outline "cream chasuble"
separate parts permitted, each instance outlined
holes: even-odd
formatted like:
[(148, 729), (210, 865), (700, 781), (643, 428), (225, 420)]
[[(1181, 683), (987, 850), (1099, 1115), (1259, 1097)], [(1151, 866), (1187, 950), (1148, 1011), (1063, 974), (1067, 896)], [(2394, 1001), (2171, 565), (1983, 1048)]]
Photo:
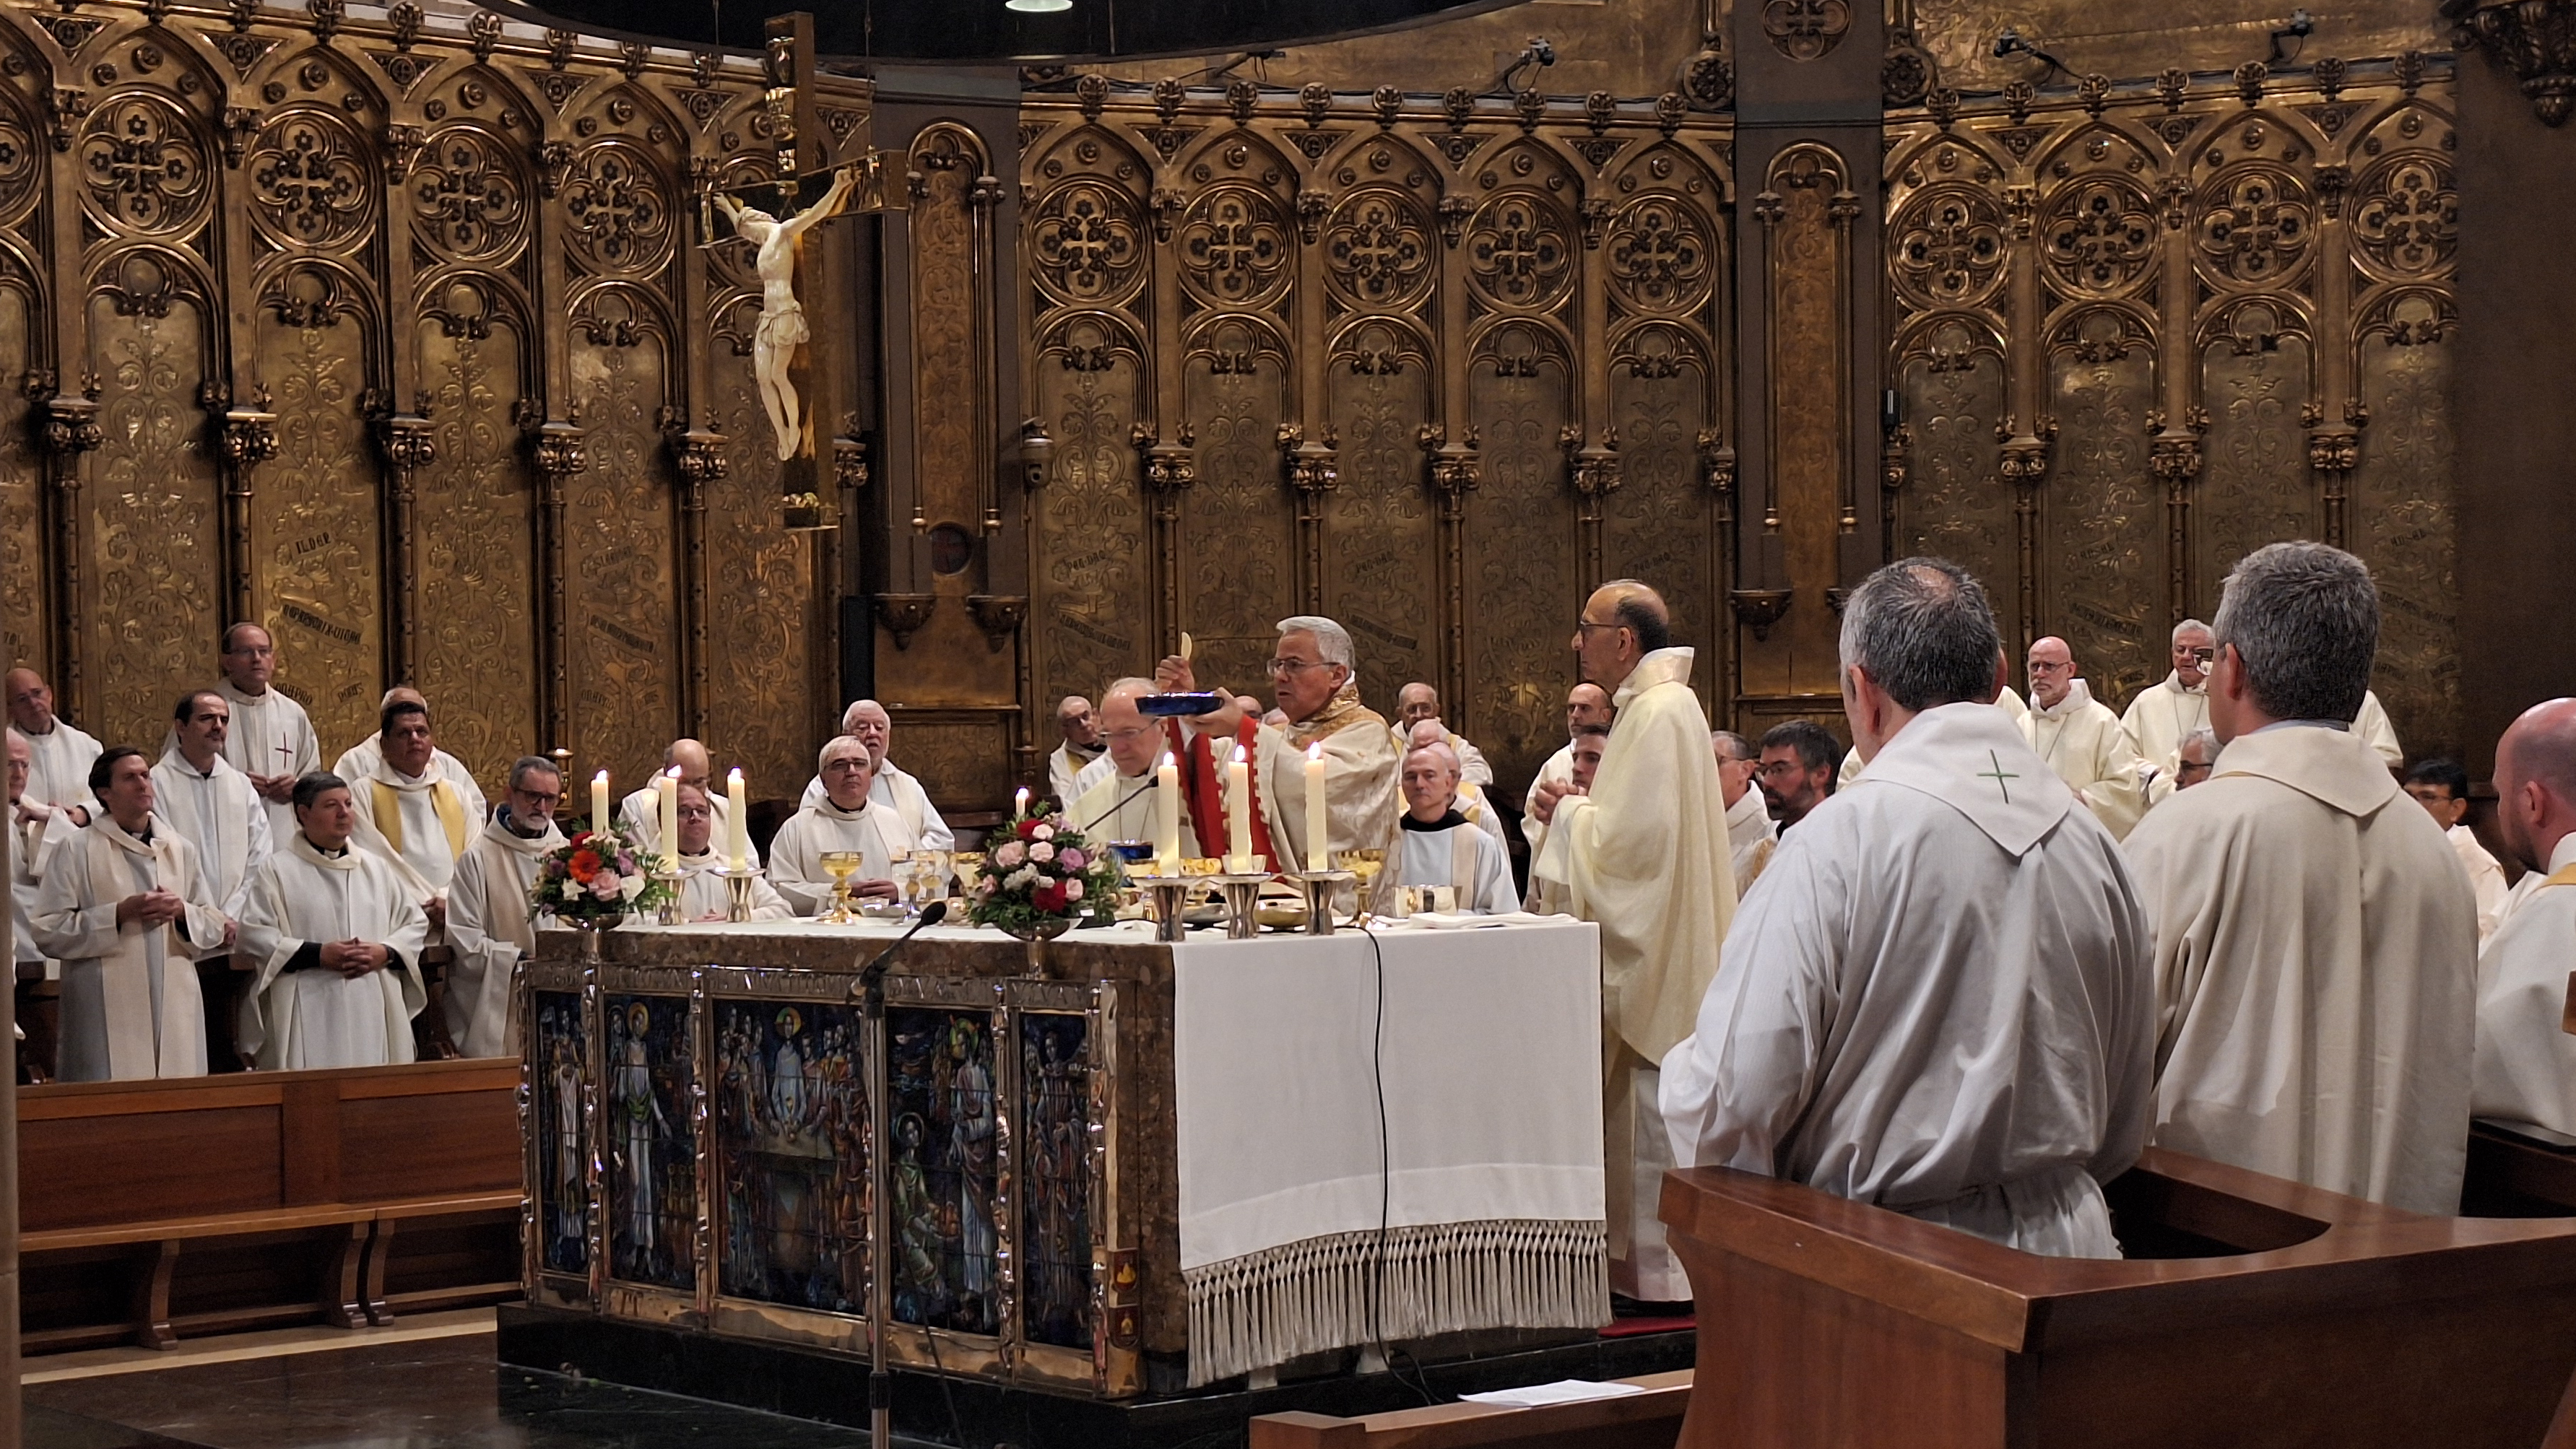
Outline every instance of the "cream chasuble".
[(896, 853), (923, 847), (907, 828), (903, 818), (872, 800), (858, 812), (843, 811), (829, 802), (803, 809), (781, 826), (772, 843), (768, 878), (781, 896), (803, 917), (818, 914), (832, 899), (832, 879), (819, 862), (822, 853), (834, 851), (859, 851), (864, 860), (850, 881), (891, 880)]
[[(881, 760), (871, 785), (870, 801), (901, 816), (904, 830), (925, 849), (944, 851), (955, 849), (955, 835), (931, 801), (920, 782), (889, 760)], [(828, 805), (829, 798), (819, 776), (811, 778), (800, 799), (800, 810)]]
[(2144, 763), (2115, 714), (2092, 698), (2086, 681), (2077, 678), (2055, 708), (2030, 707), (2023, 719), (2024, 736), (2033, 751), (2046, 761), (2117, 838), (2124, 838), (2146, 810)]
[(27, 797), (56, 806), (77, 805), (94, 817), (103, 812), (89, 785), (89, 770), (102, 752), (100, 742), (58, 717), (52, 730), (42, 735), (19, 734), (30, 742), (34, 760), (25, 790)]
[(1425, 827), (1408, 815), (1400, 825), (1401, 848), (1396, 884), (1407, 886), (1449, 886), (1455, 890), (1459, 911), (1487, 914), (1507, 914), (1518, 908), (1509, 861), (1501, 846), (1453, 810), (1445, 826)]
[[(726, 863), (714, 854), (679, 857), (679, 867), (685, 878), (681, 888), (682, 919), (689, 921), (724, 921), (729, 907), (729, 884), (719, 873)], [(794, 907), (761, 875), (751, 879), (751, 921), (789, 920), (798, 915)]]
[(2535, 1127), (2576, 1138), (2576, 1037), (2562, 1028), (2571, 970), (2576, 970), (2576, 833), (2557, 842), (2546, 873), (2532, 873), (2533, 890), (2487, 945), (2480, 958), (2472, 1108), (2475, 1118)]
[(519, 1049), (511, 1004), (515, 966), (535, 948), (528, 893), (543, 856), (566, 842), (551, 819), (542, 835), (522, 838), (505, 822), (506, 806), (481, 832), (456, 863), (448, 894), (447, 937), (455, 958), (447, 969), (443, 1002), (444, 1024), (451, 1040), (465, 1057), (515, 1056)]
[(1758, 787), (1749, 783), (1744, 792), (1726, 814), (1731, 866), (1739, 897), (1748, 892), (1774, 855), (1779, 839), (1775, 822), (1770, 818), (1765, 798)]
[(1660, 1171), (1669, 1162), (1669, 1145), (1656, 1103), (1658, 1063), (1686, 1035), (1712, 978), (1737, 899), (1724, 806), (1705, 715), (1688, 682), (1695, 651), (1669, 647), (1647, 654), (1615, 691), (1615, 721), (1589, 795), (1562, 797), (1533, 877), (1563, 886), (1566, 910), (1601, 927), (1608, 1221), (1614, 1290), (1661, 1302), (1689, 1298), (1688, 1281), (1666, 1247), (1657, 1213)]
[(2491, 939), (2500, 925), (2509, 890), (2499, 863), (2485, 849), (2469, 826), (2464, 824), (2448, 828), (2445, 835), (2468, 875), (2477, 904), (2480, 941), (2482, 946)]
[(1543, 848), (1548, 826), (1537, 818), (1535, 807), (1540, 785), (1552, 781), (1571, 785), (1574, 778), (1572, 745), (1570, 740), (1543, 763), (1525, 794), (1521, 827), (1523, 837), (1533, 863), (1539, 858)]
[(2208, 702), (2205, 687), (2185, 687), (2176, 673), (2136, 694), (2121, 719), (2138, 754), (2157, 772), (2149, 787), (2148, 804), (2156, 804), (2175, 791), (2179, 773), (2178, 746), (2184, 737), (2208, 724)]
[[(428, 924), (409, 882), (383, 858), (352, 846), (334, 855), (320, 850), (299, 831), (256, 875), (240, 935), (241, 951), (256, 963), (257, 974), (240, 1014), (238, 1041), (263, 1070), (374, 1066), (409, 1062), (416, 1058), (410, 1024), (427, 999), (419, 966)], [(323, 966), (306, 948), (349, 939), (382, 945), (391, 955), (383, 968), (351, 979)]]
[(194, 846), (220, 910), (238, 920), (251, 877), (272, 851), (267, 810), (246, 776), (218, 754), (211, 772), (201, 773), (173, 746), (153, 768), (156, 818), (185, 835)]
[[(1299, 870), (1306, 864), (1307, 837), (1305, 760), (1309, 745), (1320, 740), (1325, 764), (1327, 851), (1393, 848), (1401, 806), (1398, 788), (1401, 764), (1387, 721), (1360, 704), (1356, 687), (1348, 685), (1312, 718), (1282, 727), (1263, 724), (1256, 730), (1255, 786), (1273, 846), (1282, 858), (1272, 862), (1273, 870)], [(1232, 752), (1229, 741), (1214, 739), (1221, 780)], [(1378, 882), (1389, 887), (1394, 883), (1382, 872)]]
[[(203, 993), (190, 961), (226, 951), (223, 935), (227, 919), (218, 908), (189, 841), (154, 818), (146, 823), (149, 844), (124, 831), (102, 810), (92, 824), (49, 852), (31, 921), (38, 947), (62, 964), (59, 1078), (68, 1081), (197, 1076), (206, 1072)], [(179, 895), (187, 905), (182, 920), (158, 928), (115, 920), (120, 900), (157, 888)]]
[[(1064, 812), (1074, 831), (1096, 842), (1157, 842), (1161, 823), (1156, 770), (1150, 769), (1140, 776), (1119, 775), (1113, 763), (1105, 772), (1096, 767), (1083, 771), (1084, 786)], [(1179, 829), (1184, 856), (1194, 852), (1194, 837), (1185, 795), (1179, 800)]]
[(2390, 770), (2402, 769), (2405, 764), (2405, 756), (2390, 719), (2374, 691), (2366, 691), (2362, 706), (2353, 722), (2352, 733), (2375, 751)]
[[(300, 775), (322, 768), (321, 749), (304, 706), (274, 687), (257, 696), (243, 693), (226, 680), (211, 686), (230, 706), (231, 720), (223, 753), (226, 760), (249, 776)], [(273, 849), (298, 830), (290, 803), (264, 799)]]
[(45, 980), (59, 980), (60, 963), (49, 958), (35, 940), (33, 913), (49, 857), (56, 845), (77, 838), (80, 830), (64, 812), (56, 811), (40, 822), (17, 824), (8, 832), (12, 888), (14, 961), (22, 971), (39, 967)]
[[(2030, 714), (2030, 708), (2019, 694), (2009, 686), (2003, 686), (1993, 702), (1993, 707), (2001, 710), (2018, 723), (2026, 721)], [(1848, 788), (1863, 776), (1864, 768), (1856, 748), (1848, 749), (1837, 778), (1837, 791)]]
[(1050, 796), (1061, 810), (1070, 810), (1072, 803), (1080, 798), (1085, 787), (1078, 783), (1091, 766), (1109, 757), (1104, 746), (1096, 746), (1087, 751), (1078, 751), (1069, 743), (1061, 743), (1048, 756)]
[(1795, 1181), (2040, 1254), (2119, 1257), (2101, 1187), (2135, 1161), (2151, 1125), (2154, 1009), (2147, 922), (2118, 845), (2025, 745), (2011, 722), (1964, 702), (1917, 714), (1878, 753), (1864, 782), (1805, 816), (1742, 906), (1692, 1037), (1665, 1057), (1661, 1099), (1677, 1164), (1723, 1166)]
[(2156, 1144), (2419, 1213), (2456, 1212), (2468, 1129), (2476, 995), (2476, 903), (2457, 858), (2428, 814), (2401, 791), (2373, 750), (2343, 730), (2286, 724), (2228, 742), (2210, 778), (2152, 811), (2126, 844), (2155, 931), (2159, 1008)]
[(373, 775), (348, 781), (359, 818), (353, 843), (383, 858), (411, 883), (421, 899), (446, 892), (458, 860), (490, 814), (482, 793), (460, 766), (451, 773), (435, 758), (425, 776), (408, 776), (379, 757)]

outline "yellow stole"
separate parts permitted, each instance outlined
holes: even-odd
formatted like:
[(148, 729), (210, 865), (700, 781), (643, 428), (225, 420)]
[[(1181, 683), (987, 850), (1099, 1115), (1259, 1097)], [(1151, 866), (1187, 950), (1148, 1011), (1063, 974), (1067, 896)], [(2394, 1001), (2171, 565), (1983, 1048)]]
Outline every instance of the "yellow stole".
[(2576, 863), (2547, 876), (2541, 883), (2539, 889), (2563, 885), (2576, 884)]
[[(462, 858), (466, 845), (466, 828), (460, 798), (452, 785), (441, 778), (430, 785), (431, 801), (449, 845), (451, 858)], [(404, 841), (399, 790), (380, 779), (370, 780), (377, 826), (397, 855), (404, 850)]]

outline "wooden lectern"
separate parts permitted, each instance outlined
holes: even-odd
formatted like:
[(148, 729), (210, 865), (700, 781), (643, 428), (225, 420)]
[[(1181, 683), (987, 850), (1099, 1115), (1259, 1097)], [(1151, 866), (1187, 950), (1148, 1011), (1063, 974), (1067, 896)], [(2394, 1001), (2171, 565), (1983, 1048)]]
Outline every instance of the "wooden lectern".
[(2576, 1362), (2576, 1220), (2463, 1220), (2421, 1216), (2153, 1148), (2108, 1191), (2126, 1261), (2043, 1258), (1801, 1186), (1718, 1168), (1668, 1173), (1660, 1209), (1698, 1300), (1698, 1371), (1680, 1444), (1716, 1449), (2073, 1445), (2167, 1449), (2175, 1445), (2492, 1446), (2527, 1449), (2540, 1443)]

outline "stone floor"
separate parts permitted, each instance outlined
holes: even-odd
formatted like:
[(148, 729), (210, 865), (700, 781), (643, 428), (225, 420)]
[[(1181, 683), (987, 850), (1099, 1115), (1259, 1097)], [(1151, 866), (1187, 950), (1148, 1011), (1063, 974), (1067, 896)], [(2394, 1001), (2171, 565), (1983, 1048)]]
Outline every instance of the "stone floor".
[(861, 1449), (868, 1437), (861, 1431), (496, 1364), (492, 1336), (486, 1332), (257, 1357), (232, 1357), (46, 1379), (51, 1360), (32, 1360), (24, 1389), (27, 1449), (502, 1449)]

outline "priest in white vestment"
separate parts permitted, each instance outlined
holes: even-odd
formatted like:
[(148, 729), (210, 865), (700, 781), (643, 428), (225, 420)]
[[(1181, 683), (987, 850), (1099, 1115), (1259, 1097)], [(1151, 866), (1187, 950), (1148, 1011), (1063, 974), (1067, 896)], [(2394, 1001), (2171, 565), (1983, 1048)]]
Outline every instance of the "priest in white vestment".
[(189, 841), (156, 819), (150, 763), (138, 749), (118, 747), (103, 752), (92, 767), (93, 795), (101, 808), (89, 826), (48, 854), (31, 921), (37, 947), (63, 964), (58, 1079), (68, 1081), (198, 1076), (207, 1071), (203, 994), (191, 961), (231, 949), (235, 923), (221, 912)]
[(1759, 761), (1753, 774), (1781, 838), (1839, 788), (1835, 763), (1838, 738), (1813, 719), (1793, 718), (1768, 727), (1758, 742)]
[(262, 626), (244, 622), (227, 628), (219, 661), (221, 677), (214, 687), (232, 709), (224, 753), (227, 760), (248, 777), (267, 807), (272, 844), (284, 842), (296, 829), (290, 800), (297, 779), (323, 766), (318, 738), (303, 705), (273, 685), (277, 661), (272, 636)]
[(2214, 731), (2204, 726), (2186, 734), (2176, 749), (2176, 772), (2173, 784), (2175, 791), (2191, 788), (2206, 781), (2214, 767), (2219, 751), (2218, 741)]
[[(891, 716), (879, 702), (864, 698), (849, 705), (842, 719), (842, 733), (863, 743), (874, 762), (870, 799), (901, 817), (903, 829), (918, 840), (920, 848), (945, 852), (955, 849), (955, 835), (930, 800), (923, 785), (890, 759)], [(810, 780), (800, 799), (800, 808), (811, 808), (825, 802), (829, 793), (820, 775)]]
[[(1598, 773), (1600, 762), (1612, 730), (1608, 723), (1587, 723), (1576, 726), (1568, 747), (1572, 764), (1566, 794), (1587, 796)], [(1533, 848), (1525, 908), (1539, 914), (1572, 914), (1568, 887), (1539, 875), (1535, 868), (1540, 852)]]
[(1779, 1177), (2039, 1254), (2120, 1257), (2102, 1187), (2136, 1160), (2151, 1124), (2154, 1010), (2147, 922), (2118, 845), (1988, 701), (2000, 680), (1996, 625), (1981, 587), (1955, 564), (1915, 558), (1880, 569), (1845, 601), (1841, 630), (1844, 708), (1869, 768), (1861, 784), (1822, 803), (1788, 838), (1738, 915), (1693, 1035), (1665, 1056), (1661, 1095), (1677, 1165), (1714, 1165)]
[(456, 864), (489, 814), (485, 798), (469, 772), (441, 761), (425, 706), (406, 698), (384, 706), (378, 740), (382, 751), (371, 776), (346, 782), (359, 816), (354, 837), (361, 848), (382, 857), (410, 885), (427, 918), (429, 944), (444, 940), (446, 897)]
[(2405, 756), (2389, 716), (2374, 691), (2365, 691), (2362, 704), (2353, 718), (2352, 733), (2379, 755), (2388, 769), (2394, 771), (2404, 768)]
[(1550, 785), (1539, 792), (1536, 811), (1552, 828), (1532, 876), (1563, 887), (1570, 912), (1601, 927), (1606, 1187), (1613, 1291), (1637, 1300), (1671, 1303), (1691, 1297), (1687, 1279), (1667, 1246), (1657, 1211), (1661, 1171), (1670, 1164), (1669, 1140), (1657, 1104), (1658, 1063), (1686, 1035), (1710, 981), (1737, 901), (1724, 806), (1704, 712), (1688, 681), (1694, 651), (1669, 645), (1669, 612), (1652, 588), (1624, 579), (1597, 589), (1582, 609), (1573, 643), (1584, 677), (1613, 691), (1616, 720), (1588, 794)]
[(2560, 698), (2531, 707), (2506, 730), (2496, 750), (2497, 832), (2510, 853), (2526, 868), (2530, 891), (2485, 947), (2480, 959), (2472, 1109), (2476, 1118), (2576, 1139), (2576, 1037), (2562, 1029), (2571, 969), (2576, 969), (2576, 850), (2576, 699)]
[(251, 876), (273, 850), (266, 808), (247, 776), (222, 756), (221, 749), (229, 731), (230, 706), (220, 693), (211, 689), (188, 694), (178, 703), (174, 739), (153, 769), (157, 817), (190, 840), (219, 907), (227, 917), (238, 920)]
[[(357, 783), (375, 776), (383, 757), (383, 739), (380, 731), (369, 733), (341, 754), (330, 770), (357, 789)], [(479, 791), (479, 784), (468, 767), (454, 755), (433, 745), (429, 773), (457, 784), (460, 788), (471, 787)], [(427, 711), (429, 705), (421, 692), (408, 686), (397, 686), (385, 692), (380, 702), (380, 719), (383, 708), (405, 701)]]
[[(729, 918), (730, 883), (720, 874), (729, 864), (714, 849), (716, 817), (713, 796), (701, 787), (684, 783), (679, 787), (677, 805), (679, 846), (678, 867), (685, 878), (681, 886), (681, 913), (684, 921), (719, 922)], [(798, 913), (762, 874), (750, 878), (750, 920), (758, 922), (792, 920)]]
[[(1095, 732), (1105, 743), (1105, 753), (1080, 772), (1071, 801), (1063, 811), (1075, 831), (1096, 842), (1159, 842), (1162, 822), (1157, 781), (1165, 734), (1140, 711), (1137, 700), (1156, 691), (1151, 680), (1131, 677), (1114, 681), (1103, 694)], [(1191, 853), (1192, 828), (1185, 797), (1180, 801), (1177, 827), (1185, 855)]]
[[(1399, 761), (1390, 724), (1360, 702), (1354, 644), (1340, 623), (1320, 616), (1296, 616), (1277, 622), (1278, 636), (1268, 668), (1284, 724), (1253, 720), (1230, 691), (1224, 706), (1188, 724), (1190, 758), (1183, 763), (1184, 787), (1203, 835), (1213, 826), (1232, 835), (1219, 782), (1236, 748), (1243, 749), (1252, 768), (1253, 852), (1270, 857), (1274, 869), (1301, 869), (1308, 858), (1305, 763), (1310, 746), (1320, 745), (1326, 780), (1326, 851), (1392, 848), (1397, 830)], [(1156, 684), (1167, 693), (1198, 689), (1190, 661), (1173, 655), (1157, 665)], [(1390, 890), (1395, 882), (1381, 872), (1377, 884)]]
[(847, 884), (851, 898), (898, 898), (893, 872), (897, 857), (925, 847), (898, 812), (873, 797), (874, 758), (861, 740), (845, 733), (824, 744), (818, 762), (818, 775), (827, 789), (823, 802), (805, 807), (783, 824), (771, 843), (769, 881), (800, 916), (814, 916), (830, 908), (833, 882), (819, 859), (826, 852), (855, 851), (863, 859)]
[(1100, 716), (1089, 699), (1071, 694), (1059, 701), (1055, 718), (1061, 741), (1048, 756), (1050, 798), (1056, 802), (1060, 810), (1069, 808), (1080, 793), (1077, 781), (1087, 768), (1104, 757)]
[[(1508, 839), (1499, 812), (1493, 808), (1486, 790), (1464, 777), (1462, 764), (1462, 777), (1457, 787), (1454, 808), (1461, 817), (1487, 835), (1509, 857)], [(1424, 745), (1436, 743), (1450, 748), (1453, 759), (1457, 757), (1456, 744), (1460, 742), (1437, 718), (1423, 721), (1414, 727), (1411, 739), (1398, 747), (1400, 756)]]
[(1505, 915), (1518, 907), (1508, 855), (1497, 840), (1467, 820), (1456, 810), (1461, 773), (1455, 754), (1445, 742), (1433, 739), (1416, 746), (1405, 758), (1401, 786), (1408, 808), (1400, 823), (1400, 855), (1395, 864), (1400, 887), (1451, 887), (1458, 912)]
[(1397, 750), (1402, 754), (1421, 743), (1420, 727), (1427, 722), (1440, 725), (1439, 736), (1461, 761), (1463, 783), (1479, 788), (1493, 784), (1494, 774), (1490, 764), (1480, 749), (1441, 723), (1442, 704), (1434, 686), (1418, 681), (1405, 684), (1397, 693), (1397, 716), (1392, 726)]
[(2493, 938), (2510, 889), (2498, 861), (2481, 844), (2473, 830), (2465, 823), (2469, 808), (2469, 777), (2464, 767), (2453, 759), (2435, 757), (2420, 761), (2405, 772), (2402, 788), (2423, 806), (2442, 830), (2466, 872), (2476, 898), (2481, 945)]
[(2024, 723), (2025, 739), (2115, 836), (2123, 839), (2145, 811), (2148, 767), (2115, 714), (2093, 698), (2063, 639), (2044, 637), (2030, 647), (2028, 665), (2032, 696)]
[[(2007, 714), (2018, 725), (2027, 719), (2029, 712), (2028, 706), (2021, 696), (2008, 685), (1999, 689), (1993, 706)], [(1837, 777), (1837, 790), (1850, 787), (1862, 777), (1863, 765), (1859, 752), (1855, 746), (1846, 752)]]
[[(648, 779), (645, 785), (624, 795), (614, 810), (616, 828), (621, 837), (640, 852), (658, 854), (663, 850), (660, 840), (660, 803), (658, 779)], [(731, 812), (727, 795), (714, 789), (711, 757), (704, 743), (684, 737), (667, 745), (663, 758), (664, 770), (678, 769), (681, 784), (697, 786), (711, 800), (720, 832)], [(757, 844), (751, 846), (752, 865), (760, 864)]]
[(429, 925), (410, 881), (382, 857), (360, 847), (353, 836), (360, 820), (351, 789), (336, 776), (318, 771), (298, 782), (292, 803), (299, 829), (255, 876), (241, 934), (241, 949), (256, 965), (252, 993), (241, 1013), (240, 1042), (264, 1071), (391, 1065), (416, 1059), (411, 1024), (427, 1000), (419, 963)]
[(447, 896), (447, 933), (453, 956), (445, 974), (440, 1013), (448, 1041), (466, 1057), (516, 1056), (520, 1050), (512, 1007), (515, 970), (535, 949), (529, 890), (546, 854), (566, 844), (554, 817), (563, 796), (560, 769), (546, 757), (524, 756), (512, 764), (502, 803), (456, 863)]
[(1535, 816), (1535, 802), (1541, 786), (1550, 782), (1564, 784), (1573, 782), (1574, 738), (1586, 724), (1608, 728), (1614, 716), (1607, 691), (1589, 682), (1579, 682), (1569, 691), (1566, 701), (1568, 743), (1549, 757), (1538, 770), (1526, 792), (1522, 809), (1521, 831), (1532, 862), (1537, 859), (1543, 848), (1547, 826)]
[(2126, 841), (2154, 930), (2160, 1011), (2156, 1144), (2414, 1212), (2450, 1215), (2458, 1206), (2468, 1132), (2476, 984), (2476, 908), (2465, 874), (2437, 825), (2402, 792), (2377, 754), (2349, 730), (2377, 648), (2378, 596), (2362, 562), (2338, 549), (2307, 542), (2269, 545), (2240, 561), (2223, 588), (2209, 688), (2212, 726), (2224, 746), (2210, 779), (2167, 800)]
[(58, 980), (61, 964), (48, 958), (35, 941), (32, 915), (48, 857), (57, 844), (76, 838), (80, 829), (65, 812), (40, 806), (29, 808), (21, 802), (32, 770), (32, 751), (25, 738), (13, 728), (5, 730), (7, 807), (11, 826), (9, 833), (13, 915), (13, 952), (18, 980)]
[(2187, 619), (2173, 629), (2170, 644), (2171, 672), (2165, 680), (2141, 690), (2131, 699), (2121, 721), (2138, 753), (2156, 771), (2148, 786), (2147, 804), (2152, 805), (2174, 792), (2179, 771), (2178, 749), (2183, 739), (2207, 725), (2206, 677), (2214, 646), (2208, 625), (2196, 619)]
[(28, 739), (34, 759), (28, 794), (46, 806), (69, 810), (76, 823), (86, 824), (97, 809), (89, 785), (91, 767), (103, 751), (99, 741), (55, 715), (53, 695), (48, 684), (32, 670), (16, 667), (5, 674), (6, 707), (11, 726)]
[(1778, 835), (1763, 794), (1753, 783), (1759, 764), (1759, 751), (1747, 737), (1729, 730), (1715, 730), (1711, 739), (1725, 805), (1732, 867), (1739, 899), (1749, 890), (1776, 851)]

